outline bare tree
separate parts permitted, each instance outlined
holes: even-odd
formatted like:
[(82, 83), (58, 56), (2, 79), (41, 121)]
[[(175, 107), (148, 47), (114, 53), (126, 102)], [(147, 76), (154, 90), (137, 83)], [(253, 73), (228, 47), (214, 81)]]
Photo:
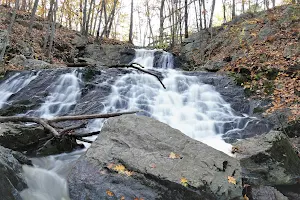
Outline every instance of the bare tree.
[(133, 44), (133, 0), (131, 0), (131, 10), (130, 19), (130, 23), (129, 38), (129, 43)]
[(9, 38), (10, 33), (12, 32), (12, 28), (14, 24), (16, 16), (16, 11), (19, 6), (19, 0), (16, 0), (15, 3), (15, 8), (14, 8), (10, 23), (9, 27), (8, 28), (6, 37), (4, 46), (1, 52), (0, 53), (0, 64), (3, 63), (3, 60), (6, 49), (8, 44)]
[(235, 9), (235, 0), (232, 0), (232, 19), (236, 16)]
[(160, 11), (160, 17), (159, 15), (160, 19), (160, 23), (159, 34), (159, 40), (161, 46), (163, 42), (163, 38), (164, 22), (164, 18), (165, 20), (164, 15), (164, 8), (165, 0), (161, 0)]
[(27, 34), (30, 36), (31, 36), (33, 26), (35, 17), (35, 13), (36, 13), (39, 1), (40, 0), (35, 0), (34, 3), (34, 5), (31, 13), (30, 24)]
[(185, 16), (184, 14), (185, 18), (185, 38), (188, 38), (188, 5), (187, 0), (185, 0)]
[(210, 28), (212, 27), (213, 17), (215, 6), (215, 0), (213, 0), (212, 4), (211, 13), (209, 25), (209, 29)]

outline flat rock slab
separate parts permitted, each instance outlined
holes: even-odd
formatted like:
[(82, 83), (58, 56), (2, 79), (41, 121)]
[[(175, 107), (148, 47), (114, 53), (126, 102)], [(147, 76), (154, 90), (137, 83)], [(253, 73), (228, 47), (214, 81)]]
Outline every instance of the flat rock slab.
[[(200, 142), (192, 139), (175, 129), (165, 124), (153, 119), (144, 116), (128, 115), (109, 119), (105, 124), (98, 138), (74, 166), (69, 175), (68, 180), (71, 195), (71, 199), (120, 199), (124, 197), (128, 199), (141, 198), (149, 200), (153, 199), (176, 200), (216, 199), (220, 200), (239, 199), (242, 193), (241, 182), (241, 170), (239, 162), (235, 159)], [(236, 181), (236, 185), (228, 182), (228, 176), (233, 176)], [(123, 170), (117, 170), (117, 166), (124, 166)], [(175, 154), (175, 158), (170, 158), (171, 151)], [(183, 177), (188, 181), (184, 187)]]

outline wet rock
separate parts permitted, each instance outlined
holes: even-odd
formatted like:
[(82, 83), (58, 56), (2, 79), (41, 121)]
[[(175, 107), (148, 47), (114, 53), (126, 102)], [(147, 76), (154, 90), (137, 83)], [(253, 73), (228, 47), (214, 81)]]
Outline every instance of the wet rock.
[(0, 145), (5, 146), (3, 147), (9, 148), (16, 151), (22, 152), (28, 155), (49, 155), (72, 151), (74, 149), (81, 147), (81, 146), (77, 144), (74, 138), (66, 137), (56, 138), (52, 138), (52, 135), (47, 133), (42, 127), (38, 126), (31, 125), (31, 126), (27, 125), (12, 123), (0, 123)]
[(0, 180), (0, 189), (1, 199), (10, 200), (20, 200), (21, 198), (18, 192), (26, 188), (25, 180), (24, 179), (22, 175), (22, 168), (21, 164), (30, 164), (30, 161), (25, 157), (21, 154), (0, 146), (0, 175), (1, 173)]
[(134, 49), (131, 48), (127, 46), (121, 45), (104, 45), (88, 44), (85, 49), (80, 52), (76, 57), (80, 57), (92, 59), (100, 63), (101, 63), (105, 66), (121, 64), (128, 64), (134, 58), (135, 54)]
[(295, 151), (291, 145), (288, 138), (281, 132), (277, 131), (272, 131), (268, 133), (258, 136), (251, 138), (246, 139), (233, 144), (238, 150), (238, 152), (236, 156), (240, 161), (243, 171), (242, 173), (244, 177), (250, 185), (288, 185), (295, 184), (300, 174), (300, 160)]
[(239, 124), (241, 129), (239, 130), (234, 130), (234, 127), (229, 123), (225, 124), (224, 129), (225, 127), (225, 132), (226, 132), (222, 137), (228, 141), (235, 141), (235, 142), (239, 139), (243, 139), (253, 137), (259, 135), (261, 135), (270, 131), (273, 126), (269, 122), (265, 120), (255, 119), (244, 119), (246, 120), (242, 120)]
[[(178, 200), (185, 199), (189, 200), (200, 199), (219, 199), (217, 200), (239, 198), (241, 194), (240, 166), (237, 160), (202, 143), (194, 140), (188, 137), (179, 131), (153, 119), (142, 116), (129, 115), (109, 119), (102, 129), (101, 133), (97, 139), (88, 150), (77, 162), (69, 173), (68, 182), (72, 199), (104, 199), (108, 197), (106, 191), (108, 190), (114, 193), (114, 199), (120, 199), (122, 195), (127, 199), (139, 198), (150, 199)], [(115, 172), (111, 165), (121, 164), (128, 170), (133, 171), (133, 175), (127, 177), (125, 174)], [(233, 176), (237, 181), (236, 185), (228, 183), (227, 176)], [(183, 186), (180, 181), (183, 176), (189, 181), (187, 187)], [(178, 159), (169, 158), (171, 151), (179, 155)]]
[(256, 200), (288, 200), (288, 198), (281, 193), (279, 191), (272, 187), (268, 186), (262, 186), (258, 188), (254, 188), (252, 189), (253, 199)]

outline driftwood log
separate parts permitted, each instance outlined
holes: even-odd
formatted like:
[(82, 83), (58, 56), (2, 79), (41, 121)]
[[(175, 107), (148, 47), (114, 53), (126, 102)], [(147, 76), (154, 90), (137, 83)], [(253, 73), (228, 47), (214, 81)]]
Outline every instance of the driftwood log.
[[(39, 124), (44, 127), (45, 131), (46, 130), (53, 135), (53, 137), (60, 137), (66, 135), (71, 136), (69, 137), (74, 137), (77, 139), (87, 142), (89, 141), (84, 139), (81, 137), (86, 137), (94, 135), (99, 134), (99, 130), (98, 132), (88, 133), (81, 135), (71, 135), (73, 134), (73, 130), (85, 127), (87, 123), (83, 123), (79, 125), (65, 128), (60, 127), (55, 125), (54, 123), (65, 121), (83, 120), (92, 119), (102, 118), (107, 118), (119, 116), (127, 114), (133, 114), (138, 112), (140, 111), (131, 111), (129, 112), (121, 112), (117, 113), (99, 114), (83, 115), (69, 116), (64, 116), (56, 117), (49, 119), (41, 118), (37, 117), (19, 116), (5, 116), (7, 117), (0, 116), (0, 122), (33, 122)], [(63, 129), (58, 131), (57, 129)]]

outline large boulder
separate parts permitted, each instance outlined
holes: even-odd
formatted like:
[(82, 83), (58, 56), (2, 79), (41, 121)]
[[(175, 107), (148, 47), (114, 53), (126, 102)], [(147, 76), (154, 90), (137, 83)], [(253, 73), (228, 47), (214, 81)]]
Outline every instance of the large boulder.
[[(114, 118), (107, 121), (97, 139), (87, 151), (77, 162), (69, 173), (68, 182), (72, 200), (83, 199), (123, 199), (132, 199), (136, 198), (151, 199), (177, 200), (216, 199), (220, 200), (239, 199), (242, 191), (240, 175), (241, 171), (239, 163), (237, 160), (198, 141), (192, 139), (177, 130), (172, 128), (165, 124), (150, 118), (143, 116), (128, 115)], [(228, 176), (233, 176), (236, 184), (228, 182)]]
[(30, 164), (30, 161), (25, 157), (21, 154), (5, 148), (1, 146), (0, 147), (0, 175), (1, 173), (0, 180), (0, 189), (1, 199), (6, 200), (20, 200), (21, 198), (18, 192), (26, 188), (26, 186), (22, 173), (22, 168), (21, 164)]
[(131, 61), (132, 61), (135, 56), (135, 52), (134, 49), (129, 46), (119, 45), (103, 45), (89, 44), (87, 45), (86, 45), (85, 49), (80, 51), (77, 55), (77, 57), (88, 58), (92, 59), (93, 60), (97, 63), (101, 63), (106, 66), (112, 65), (123, 64), (127, 64)]
[(237, 157), (240, 161), (243, 171), (243, 176), (247, 182), (253, 185), (289, 185), (296, 184), (298, 180), (300, 173), (300, 160), (290, 143), (289, 138), (285, 136), (282, 132), (276, 131), (270, 131), (269, 133), (258, 136), (240, 141), (234, 144), (234, 148), (237, 152)]

